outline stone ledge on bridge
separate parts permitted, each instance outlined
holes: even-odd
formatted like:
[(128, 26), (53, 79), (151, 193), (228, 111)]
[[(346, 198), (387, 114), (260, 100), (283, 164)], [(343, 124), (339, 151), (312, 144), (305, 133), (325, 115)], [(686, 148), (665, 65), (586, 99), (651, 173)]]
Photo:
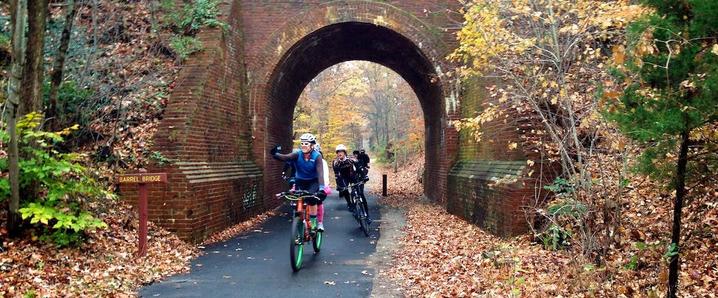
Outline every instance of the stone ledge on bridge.
[(246, 178), (256, 178), (261, 177), (262, 174), (260, 169), (252, 162), (248, 161), (239, 161), (237, 162), (177, 162), (176, 164), (182, 172), (187, 178), (189, 183), (198, 183), (219, 181)]
[[(207, 237), (228, 227), (263, 211), (267, 208), (262, 195), (263, 184), (261, 170), (251, 161), (222, 162), (178, 161), (168, 165), (150, 168), (151, 172), (168, 172), (168, 184), (149, 184), (149, 220), (177, 234), (180, 238), (193, 243), (199, 243)], [(136, 207), (137, 184), (121, 185), (120, 193), (127, 202)]]
[(523, 233), (527, 230), (527, 222), (523, 209), (527, 200), (526, 195), (533, 195), (532, 185), (526, 185), (523, 175), (527, 167), (526, 160), (509, 161), (501, 160), (462, 160), (457, 162), (448, 174), (447, 194), (448, 198), (447, 207), (448, 212), (466, 219), (488, 231), (500, 236), (511, 236)]

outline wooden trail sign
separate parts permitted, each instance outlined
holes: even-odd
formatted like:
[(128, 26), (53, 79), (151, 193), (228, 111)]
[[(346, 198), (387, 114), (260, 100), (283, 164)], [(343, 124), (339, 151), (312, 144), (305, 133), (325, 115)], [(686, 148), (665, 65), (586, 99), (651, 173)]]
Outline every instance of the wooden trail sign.
[(137, 256), (141, 257), (146, 255), (147, 251), (147, 237), (148, 231), (147, 227), (148, 215), (148, 197), (147, 183), (167, 183), (167, 173), (140, 173), (138, 174), (126, 174), (118, 176), (118, 183), (123, 184), (138, 184), (139, 195), (138, 198), (139, 220), (139, 240)]

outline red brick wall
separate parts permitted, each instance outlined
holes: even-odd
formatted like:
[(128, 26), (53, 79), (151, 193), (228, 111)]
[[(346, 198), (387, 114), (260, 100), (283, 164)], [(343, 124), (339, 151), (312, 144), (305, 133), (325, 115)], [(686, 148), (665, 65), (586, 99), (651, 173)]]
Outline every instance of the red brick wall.
[[(221, 4), (222, 18), (230, 27), (225, 31), (219, 28), (204, 29), (198, 35), (204, 49), (184, 62), (157, 133), (154, 138), (153, 150), (172, 160), (168, 165), (154, 165), (147, 170), (168, 173), (169, 184), (151, 186), (149, 202), (149, 215), (151, 220), (175, 232), (186, 241), (199, 242), (209, 235), (265, 209), (262, 200), (263, 181), (256, 166), (240, 162), (252, 160), (246, 83), (246, 70), (243, 58), (243, 32), (239, 3), (235, 1)], [(132, 202), (136, 201), (137, 191), (136, 186), (120, 186), (123, 197)], [(253, 194), (261, 199), (249, 205), (242, 199)], [(190, 165), (180, 165), (189, 162), (195, 162)]]
[[(178, 233), (182, 238), (196, 242), (255, 213), (277, 206), (280, 202), (271, 195), (284, 189), (279, 177), (282, 164), (271, 159), (266, 152), (275, 143), (291, 145), (291, 118), (297, 98), (308, 81), (326, 67), (348, 60), (369, 60), (385, 65), (403, 76), (416, 92), (424, 111), (426, 138), (425, 195), (452, 210), (466, 210), (469, 195), (462, 187), (466, 187), (481, 196), (501, 198), (503, 203), (479, 204), (467, 219), (474, 220), (474, 214), (493, 219), (492, 225), (505, 226), (510, 233), (521, 230), (506, 210), (517, 208), (527, 189), (520, 187), (491, 195), (480, 191), (486, 181), (470, 178), (464, 179), (454, 165), (456, 160), (473, 161), (486, 159), (517, 160), (525, 157), (513, 154), (505, 155), (503, 141), (517, 137), (514, 124), (495, 124), (493, 137), (500, 141), (493, 145), (468, 143), (448, 122), (469, 114), (477, 105), (464, 110), (460, 86), (443, 74), (452, 67), (445, 58), (456, 46), (454, 35), (462, 16), (448, 11), (458, 11), (458, 0), (430, 1), (426, 0), (384, 1), (289, 1), (227, 0), (221, 4), (222, 19), (229, 24), (228, 30), (206, 29), (198, 34), (205, 48), (184, 63), (152, 148), (174, 161), (167, 165), (155, 165), (148, 170), (169, 172), (170, 184), (152, 186), (150, 202), (150, 219)], [(122, 194), (129, 200), (136, 199), (136, 187), (121, 187)]]
[[(504, 115), (482, 125), (483, 134), (478, 142), (467, 130), (461, 131), (457, 161), (449, 172), (447, 193), (449, 198), (447, 206), (447, 210), (468, 220), (497, 235), (510, 236), (526, 232), (529, 224), (533, 219), (532, 207), (546, 195), (542, 188), (550, 178), (549, 171), (545, 169), (543, 178), (538, 180), (541, 167), (550, 168), (550, 164), (541, 164), (538, 153), (523, 145), (527, 139), (536, 137), (531, 130), (530, 115), (517, 115), (513, 109), (503, 109)], [(462, 94), (461, 99), (462, 117), (474, 117), (490, 104), (501, 106), (497, 98), (491, 98), (486, 88), (503, 85), (501, 81), (482, 78), (471, 78), (462, 82)], [(506, 178), (506, 175), (516, 180), (505, 183), (496, 183), (496, 179)], [(511, 142), (519, 146), (515, 149), (510, 149)], [(527, 161), (534, 161), (532, 167)]]

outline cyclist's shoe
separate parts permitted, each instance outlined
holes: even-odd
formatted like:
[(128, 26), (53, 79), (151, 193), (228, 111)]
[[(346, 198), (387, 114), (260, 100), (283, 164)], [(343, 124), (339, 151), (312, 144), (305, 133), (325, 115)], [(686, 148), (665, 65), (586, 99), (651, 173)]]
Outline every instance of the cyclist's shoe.
[(372, 221), (373, 223), (372, 219), (367, 216), (367, 224), (370, 225), (371, 225)]
[(363, 182), (365, 182), (369, 181), (369, 177), (367, 176), (366, 175), (363, 179)]
[(324, 230), (323, 222), (319, 222), (317, 225), (317, 231), (321, 232), (325, 231)]

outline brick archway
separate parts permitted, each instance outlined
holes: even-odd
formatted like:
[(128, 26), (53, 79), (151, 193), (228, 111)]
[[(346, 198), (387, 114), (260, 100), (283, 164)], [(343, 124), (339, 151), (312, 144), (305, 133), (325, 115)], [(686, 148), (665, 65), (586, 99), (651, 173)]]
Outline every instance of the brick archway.
[[(189, 241), (199, 242), (214, 233), (279, 204), (272, 194), (282, 190), (278, 175), (281, 165), (268, 157), (268, 145), (290, 142), (291, 117), (297, 98), (306, 84), (323, 69), (337, 63), (350, 60), (369, 60), (383, 65), (399, 73), (413, 88), (422, 105), (425, 120), (426, 150), (425, 195), (444, 204), (448, 191), (449, 172), (459, 148), (459, 135), (448, 123), (460, 117), (458, 85), (447, 80), (442, 71), (453, 68), (444, 59), (456, 46), (454, 32), (459, 28), (449, 15), (449, 11), (458, 11), (459, 2), (452, 0), (427, 0), (395, 1), (343, 0), (327, 2), (317, 0), (285, 1), (227, 0), (220, 5), (221, 17), (228, 27), (203, 29), (197, 36), (205, 48), (184, 62), (150, 149), (161, 153), (168, 162), (151, 163), (147, 169), (153, 172), (168, 172), (169, 183), (150, 187), (149, 218)], [(132, 202), (137, 196), (136, 186), (121, 186), (122, 196)]]
[(282, 166), (265, 153), (274, 144), (290, 145), (292, 128), (292, 114), (298, 98), (305, 86), (321, 71), (335, 64), (351, 60), (366, 60), (386, 66), (401, 75), (413, 89), (419, 99), (424, 113), (425, 131), (426, 165), (425, 181), (434, 181), (425, 187), (425, 194), (434, 200), (442, 201), (446, 185), (446, 176), (453, 151), (456, 147), (456, 135), (453, 129), (447, 129), (448, 116), (445, 99), (451, 91), (441, 77), (441, 70), (447, 68), (444, 58), (449, 48), (442, 39), (443, 35), (411, 14), (385, 3), (362, 1), (335, 1), (306, 10), (275, 31), (257, 58), (257, 70), (249, 76), (251, 105), (254, 109), (252, 128), (254, 154), (256, 163), (264, 170), (264, 186), (265, 199), (271, 199), (267, 195), (281, 191), (282, 184), (278, 177)]

